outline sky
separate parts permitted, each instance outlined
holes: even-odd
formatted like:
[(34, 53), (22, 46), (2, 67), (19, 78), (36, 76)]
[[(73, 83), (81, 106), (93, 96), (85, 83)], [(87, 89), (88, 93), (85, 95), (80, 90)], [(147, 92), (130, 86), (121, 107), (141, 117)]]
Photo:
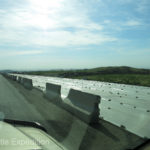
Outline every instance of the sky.
[(91, 68), (107, 66), (128, 66), (140, 68), (150, 68), (150, 0), (0, 0), (0, 69), (31, 70), (64, 69)]

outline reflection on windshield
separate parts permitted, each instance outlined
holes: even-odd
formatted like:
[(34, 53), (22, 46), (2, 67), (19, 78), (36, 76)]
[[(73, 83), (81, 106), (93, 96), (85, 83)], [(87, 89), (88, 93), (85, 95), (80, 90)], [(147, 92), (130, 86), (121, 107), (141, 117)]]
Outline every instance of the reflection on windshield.
[[(150, 131), (149, 127), (150, 121), (150, 65), (149, 61), (150, 55), (150, 24), (149, 20), (150, 8), (150, 0), (138, 0), (134, 1), (130, 0), (104, 0), (26, 0), (22, 1), (18, 0), (0, 0), (0, 149), (39, 149), (92, 150), (111, 150), (140, 149), (149, 148), (146, 144), (145, 148), (141, 147), (149, 142), (150, 136)], [(31, 144), (25, 143), (22, 146), (17, 144), (13, 146), (8, 142), (10, 139), (29, 140)], [(48, 144), (43, 144), (41, 141), (48, 141)], [(42, 138), (39, 142), (38, 138)]]

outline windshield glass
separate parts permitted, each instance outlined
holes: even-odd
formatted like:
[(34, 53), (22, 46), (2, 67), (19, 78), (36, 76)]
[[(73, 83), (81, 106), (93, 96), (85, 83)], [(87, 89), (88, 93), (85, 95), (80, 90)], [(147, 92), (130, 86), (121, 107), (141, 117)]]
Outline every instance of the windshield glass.
[[(150, 131), (149, 127), (150, 121), (150, 64), (149, 60), (150, 54), (150, 26), (149, 22), (150, 4), (150, 0), (136, 0), (134, 1), (112, 0), (26, 0), (22, 1), (16, 0), (0, 0), (0, 120), (10, 125), (25, 135), (34, 136), (32, 129), (28, 131), (29, 127), (41, 129), (43, 134), (59, 145), (62, 149), (73, 150), (111, 150), (134, 149), (149, 140), (150, 136)], [(3, 132), (4, 136), (0, 137), (0, 147), (11, 144), (7, 142), (8, 133)], [(0, 134), (2, 130), (1, 126), (6, 126), (1, 122), (0, 129)], [(18, 135), (13, 134), (14, 138)], [(47, 148), (43, 145), (43, 149)]]

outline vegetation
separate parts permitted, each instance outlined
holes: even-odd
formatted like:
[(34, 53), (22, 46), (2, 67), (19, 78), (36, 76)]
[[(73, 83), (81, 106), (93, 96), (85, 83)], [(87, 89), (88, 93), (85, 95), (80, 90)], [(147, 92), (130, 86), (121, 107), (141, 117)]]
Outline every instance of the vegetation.
[(123, 66), (121, 67), (104, 67), (91, 69), (73, 70), (57, 70), (45, 71), (41, 71), (23, 72), (31, 75), (35, 75), (52, 76), (58, 77), (73, 78), (89, 80), (103, 81), (107, 82), (118, 83), (127, 84), (145, 86), (149, 86), (150, 88), (150, 69), (140, 69)]
[(148, 86), (150, 87), (150, 75), (133, 74), (113, 74), (111, 75), (107, 74), (105, 75), (99, 75), (87, 76), (83, 76), (85, 77), (81, 76), (77, 77), (79, 79), (83, 79), (92, 80), (99, 81), (110, 82), (114, 83), (129, 84), (133, 85)]

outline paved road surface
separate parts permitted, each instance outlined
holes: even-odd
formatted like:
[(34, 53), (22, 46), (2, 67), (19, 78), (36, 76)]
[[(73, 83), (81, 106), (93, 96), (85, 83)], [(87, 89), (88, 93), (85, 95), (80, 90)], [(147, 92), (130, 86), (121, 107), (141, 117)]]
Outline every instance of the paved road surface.
[(0, 76), (0, 114), (1, 118), (4, 117), (7, 119), (16, 119), (29, 121), (33, 121), (37, 120), (42, 119), (42, 117), (38, 112), (33, 106), (32, 104), (28, 103), (28, 102), (22, 94), (6, 79), (1, 75)]

